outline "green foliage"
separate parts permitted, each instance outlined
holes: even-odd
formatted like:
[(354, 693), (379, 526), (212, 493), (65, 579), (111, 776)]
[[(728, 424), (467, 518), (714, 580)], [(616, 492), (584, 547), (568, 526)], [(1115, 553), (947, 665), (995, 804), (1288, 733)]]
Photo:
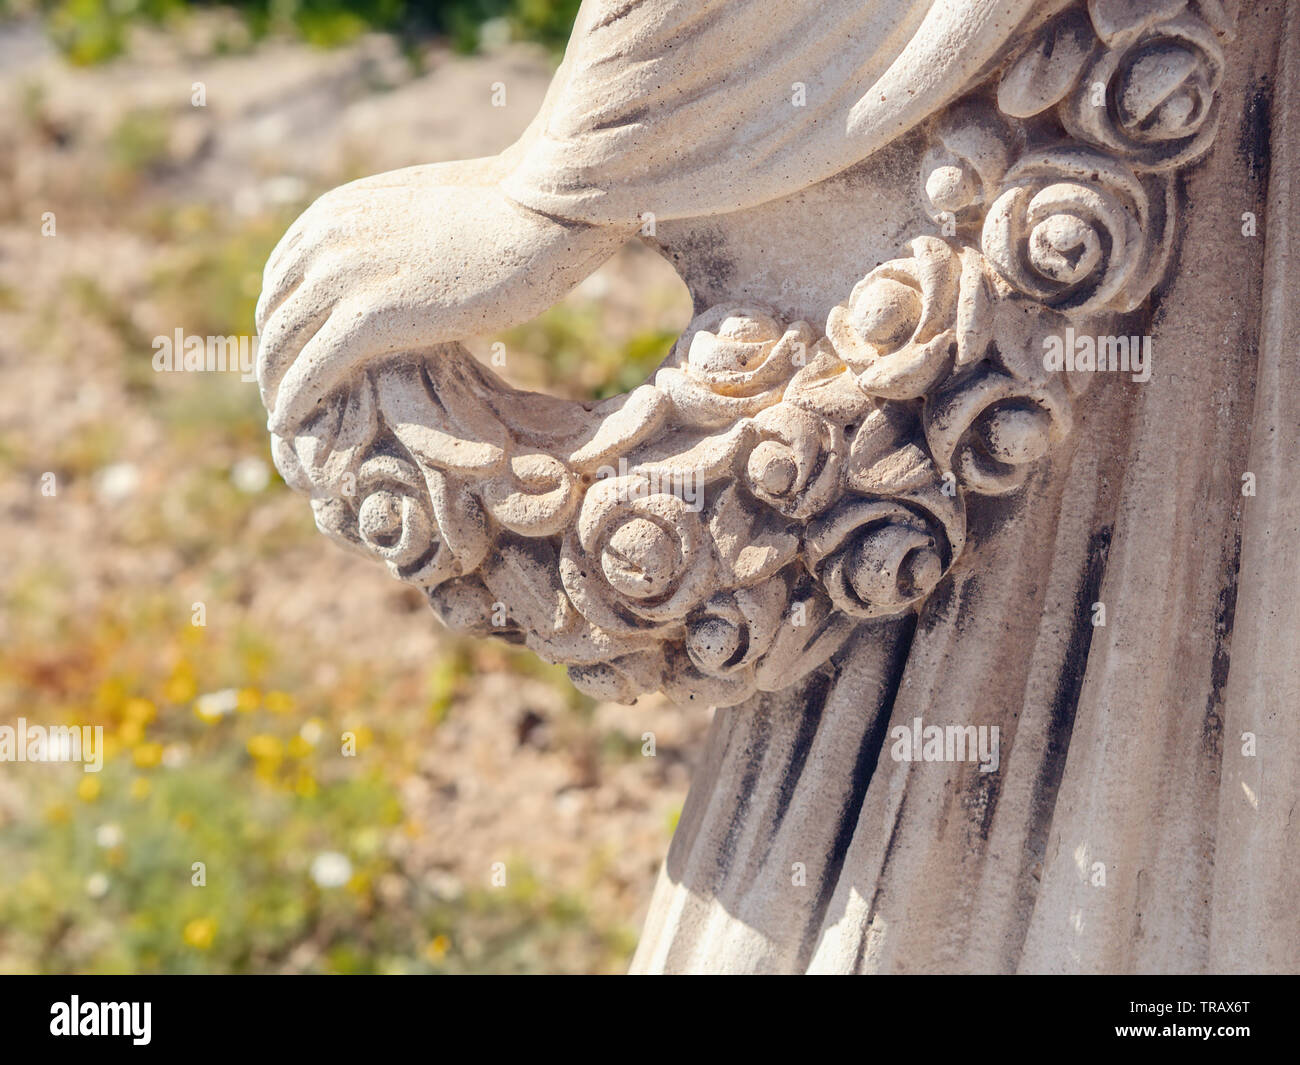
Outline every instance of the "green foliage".
[[(626, 928), (595, 923), (579, 897), (547, 886), (523, 863), (509, 862), (505, 887), (455, 884), (452, 891), (422, 882), (402, 861), (401, 841), (424, 831), (403, 802), (396, 784), (432, 727), (409, 710), (408, 692), (390, 687), (368, 666), (350, 662), (327, 688), (308, 680), (295, 654), (240, 624), (194, 628), (166, 592), (139, 592), (81, 617), (56, 608), (71, 587), (67, 573), (25, 573), (10, 589), (8, 603), (41, 623), (0, 652), (0, 715), (8, 722), (20, 713), (32, 724), (90, 725), (103, 728), (105, 764), (98, 774), (71, 763), (23, 774), (27, 815), (6, 825), (0, 836), (0, 972), (177, 973), (300, 971), (344, 973), (554, 970), (558, 957), (582, 967), (620, 968), (631, 947)], [(433, 677), (434, 694), (480, 667), (457, 650)], [(342, 873), (327, 880), (317, 870), (323, 855), (342, 863)], [(355, 736), (356, 755), (341, 756), (343, 734)], [(383, 726), (360, 724), (355, 707)]]
[[(475, 51), (483, 23), (501, 19), (513, 38), (538, 42), (555, 51), (564, 48), (581, 0), (332, 0), (227, 0), (218, 4), (205, 0), (32, 0), (42, 14), (52, 40), (72, 62), (83, 65), (102, 62), (122, 53), (127, 48), (130, 28), (136, 23), (163, 25), (200, 9), (226, 9), (238, 13), (255, 39), (271, 33), (291, 33), (316, 46), (329, 47), (348, 42), (367, 30), (394, 32), (411, 39), (432, 33), (448, 36), (459, 51)], [(19, 6), (0, 0), (0, 16)]]
[(532, 357), (544, 378), (528, 385), (555, 391), (566, 390), (571, 397), (582, 399), (601, 399), (628, 391), (642, 383), (668, 353), (677, 334), (661, 330), (648, 330), (623, 341), (616, 338), (604, 326), (599, 301), (560, 303), (532, 321), (507, 332), (503, 338), (509, 352), (521, 351)]

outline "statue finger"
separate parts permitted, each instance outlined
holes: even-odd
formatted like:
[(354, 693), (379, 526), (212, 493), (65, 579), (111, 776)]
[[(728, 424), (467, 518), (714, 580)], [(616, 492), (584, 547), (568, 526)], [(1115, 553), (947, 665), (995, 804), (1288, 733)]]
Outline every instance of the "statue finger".
[(375, 335), (372, 322), (354, 309), (338, 308), (310, 339), (284, 375), (277, 392), (273, 414), (268, 424), (272, 432), (283, 437), (290, 436), (313, 415), (319, 403), (344, 381), (364, 361), (387, 350)]

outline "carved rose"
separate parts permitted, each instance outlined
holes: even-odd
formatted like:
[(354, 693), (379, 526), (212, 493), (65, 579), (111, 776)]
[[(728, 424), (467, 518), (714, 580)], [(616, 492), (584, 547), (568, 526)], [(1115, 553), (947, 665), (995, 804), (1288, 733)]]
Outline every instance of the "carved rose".
[(686, 364), (690, 374), (723, 395), (748, 397), (767, 391), (784, 382), (794, 372), (790, 361), (793, 336), (773, 317), (756, 308), (740, 307), (720, 307), (713, 309), (702, 318), (690, 342)]
[[(1215, 132), (1216, 94), (1223, 77), (1223, 53), (1213, 31), (1200, 20), (1186, 13), (1161, 22), (1149, 16), (1131, 28), (1141, 34), (1130, 45), (1103, 50), (1084, 74), (1077, 92), (1062, 110), (1062, 120), (1073, 136), (1113, 151), (1139, 169), (1166, 169), (1183, 164), (1203, 151)], [(1104, 99), (1099, 101), (1094, 95), (1097, 86), (1104, 86)]]
[(883, 263), (856, 285), (847, 302), (832, 309), (827, 322), (827, 335), (838, 357), (855, 373), (858, 385), (867, 394), (888, 399), (909, 399), (925, 394), (948, 374), (954, 362), (978, 356), (966, 350), (975, 346), (972, 332), (979, 324), (979, 314), (959, 315), (959, 302), (976, 303), (982, 298), (975, 290), (984, 284), (978, 271), (966, 269), (973, 260), (954, 251), (946, 242), (933, 237), (921, 237), (911, 241), (912, 257)]
[(928, 399), (924, 419), (928, 443), (941, 468), (952, 470), (963, 485), (983, 494), (995, 495), (1009, 492), (1023, 483), (1035, 463), (1046, 454), (1050, 446), (1068, 435), (1073, 421), (1065, 386), (1060, 380), (1028, 381), (991, 368), (970, 377)]
[(982, 248), (988, 259), (1013, 287), (1052, 308), (1087, 313), (1113, 306), (1126, 309), (1140, 297), (1135, 288), (1145, 286), (1151, 260), (1159, 243), (1159, 234), (1148, 231), (1151, 214), (1144, 186), (1126, 166), (1089, 150), (1067, 148), (1034, 153), (1022, 159), (1007, 173), (1007, 187), (991, 208), (982, 233)]
[(433, 585), (455, 574), (455, 565), (450, 551), (440, 537), (424, 476), (411, 462), (381, 453), (368, 459), (361, 465), (357, 489), (359, 501), (356, 514), (357, 535), (364, 547), (387, 562), (390, 570), (401, 579), (422, 585)]
[(854, 498), (846, 500), (809, 528), (806, 543), (811, 567), (836, 607), (855, 618), (871, 618), (901, 613), (930, 593), (944, 576), (953, 553), (940, 522), (896, 500)]
[(574, 605), (592, 623), (616, 633), (644, 631), (648, 624), (679, 621), (708, 594), (713, 573), (712, 557), (699, 514), (678, 496), (660, 491), (645, 477), (632, 475), (601, 480), (586, 493), (575, 529), (565, 539), (560, 562), (562, 582)]
[(752, 494), (788, 517), (805, 520), (824, 509), (839, 492), (839, 476), (844, 450), (844, 432), (840, 427), (808, 411), (784, 404), (765, 411), (755, 419), (758, 441), (747, 457), (745, 465), (746, 485)]
[(570, 666), (567, 671), (570, 680), (579, 690), (596, 699), (614, 701), (627, 704), (634, 703), (639, 696), (662, 687), (665, 665), (665, 654), (662, 645), (614, 657), (607, 661)]
[(715, 596), (689, 619), (685, 644), (668, 647), (664, 692), (679, 702), (705, 701), (712, 706), (735, 706), (757, 692), (784, 689), (821, 665), (840, 648), (856, 623), (836, 611), (827, 596), (805, 576), (793, 582), (789, 572), (780, 579), (743, 591)]
[(656, 376), (656, 384), (669, 394), (687, 422), (702, 426), (721, 425), (758, 412), (780, 401), (785, 385), (808, 360), (815, 337), (808, 323), (797, 322), (785, 328), (773, 314), (762, 308), (740, 305), (719, 305), (702, 314), (682, 340), (686, 353), (683, 367), (664, 367)]
[(685, 648), (695, 666), (704, 673), (721, 676), (749, 670), (768, 648), (775, 637), (789, 595), (785, 580), (774, 579), (752, 588), (716, 594), (687, 620)]

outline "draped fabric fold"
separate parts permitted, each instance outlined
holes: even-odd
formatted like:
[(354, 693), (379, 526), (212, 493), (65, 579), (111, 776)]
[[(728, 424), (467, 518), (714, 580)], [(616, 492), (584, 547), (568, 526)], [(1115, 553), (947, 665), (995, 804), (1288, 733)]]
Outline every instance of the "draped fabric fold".
[(566, 57), (521, 158), (502, 186), (517, 202), (548, 215), (595, 224), (630, 224), (647, 212), (662, 220), (729, 212), (796, 192), (859, 162), (950, 102), (988, 62), (1001, 52), (1032, 10), (1041, 15), (1052, 8), (1035, 0), (864, 0), (850, 5), (784, 0), (661, 0), (651, 3), (585, 0)]

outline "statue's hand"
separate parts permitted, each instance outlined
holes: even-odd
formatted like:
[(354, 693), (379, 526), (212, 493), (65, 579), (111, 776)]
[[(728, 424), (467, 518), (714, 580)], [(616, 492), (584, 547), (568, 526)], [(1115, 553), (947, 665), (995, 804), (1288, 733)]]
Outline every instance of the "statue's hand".
[(311, 417), (320, 402), (365, 362), (376, 357), (506, 328), (541, 313), (611, 254), (629, 235), (623, 231), (557, 222), (518, 206), (484, 178), (484, 164), (473, 161), (393, 171), (344, 185), (319, 198), (291, 227), (269, 259), (256, 316), (259, 331), (258, 378), (273, 433), (287, 437)]

